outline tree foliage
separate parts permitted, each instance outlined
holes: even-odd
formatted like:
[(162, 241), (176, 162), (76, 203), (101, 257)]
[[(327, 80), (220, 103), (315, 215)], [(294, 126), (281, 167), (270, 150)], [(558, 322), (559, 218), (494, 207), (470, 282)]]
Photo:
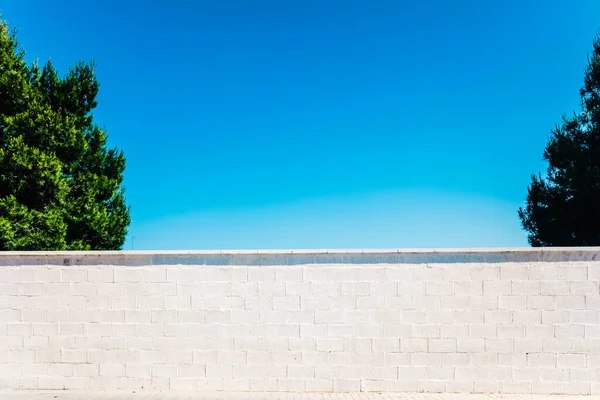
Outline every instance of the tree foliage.
[(95, 250), (118, 249), (122, 247), (130, 220), (122, 186), (125, 158), (121, 151), (107, 148), (107, 134), (94, 123), (92, 111), (96, 107), (99, 84), (94, 72), (94, 63), (76, 63), (64, 77), (60, 77), (50, 61), (40, 69), (37, 63), (29, 66), (24, 60), (24, 53), (18, 45), (15, 31), (11, 31), (7, 23), (0, 21), (0, 250)]
[(582, 111), (570, 117), (564, 117), (562, 123), (553, 130), (544, 152), (544, 159), (550, 163), (545, 177), (533, 175), (528, 191), (525, 207), (518, 210), (523, 227), (528, 233), (529, 243), (533, 246), (600, 246), (600, 34), (594, 40), (592, 53), (588, 58), (588, 64), (585, 70), (584, 84), (580, 91), (581, 105)]

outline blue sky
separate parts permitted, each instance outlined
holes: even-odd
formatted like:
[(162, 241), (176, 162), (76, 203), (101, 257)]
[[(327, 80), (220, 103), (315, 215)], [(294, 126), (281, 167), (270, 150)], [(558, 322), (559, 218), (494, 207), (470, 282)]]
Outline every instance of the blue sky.
[[(196, 1), (102, 0), (4, 0), (0, 5), (3, 18), (19, 29), (19, 38), (29, 60), (52, 61), (63, 72), (77, 60), (96, 60), (101, 89), (95, 121), (107, 129), (111, 144), (124, 150), (128, 160), (125, 181), (132, 217), (130, 232), (136, 249), (488, 247), (528, 245), (515, 211), (524, 201), (531, 173), (546, 169), (541, 157), (550, 129), (566, 114), (578, 109), (578, 93), (592, 39), (600, 25), (600, 3), (596, 0), (508, 0), (495, 2), (476, 0), (369, 1), (339, 0), (217, 0)], [(129, 237), (124, 248), (133, 248)]]

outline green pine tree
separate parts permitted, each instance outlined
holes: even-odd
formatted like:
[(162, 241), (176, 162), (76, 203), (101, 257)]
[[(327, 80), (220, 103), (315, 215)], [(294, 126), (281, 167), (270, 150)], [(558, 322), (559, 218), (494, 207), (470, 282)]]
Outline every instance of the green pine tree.
[(49, 61), (41, 70), (36, 64), (28, 65), (18, 44), (15, 31), (11, 31), (6, 22), (0, 22), (0, 250), (99, 250), (120, 249), (124, 242), (130, 220), (122, 186), (125, 159), (121, 151), (107, 148), (105, 132), (94, 123), (92, 111), (95, 107), (99, 84), (94, 72), (94, 64), (78, 63), (61, 79)]
[(549, 164), (546, 176), (533, 176), (524, 208), (519, 209), (519, 214), (523, 227), (528, 233), (529, 243), (533, 246), (600, 246), (600, 36), (596, 36), (593, 45), (593, 53), (588, 58), (588, 64), (585, 72), (584, 85), (580, 92), (582, 111), (574, 116), (563, 118), (563, 122), (553, 130), (544, 152), (544, 158)]

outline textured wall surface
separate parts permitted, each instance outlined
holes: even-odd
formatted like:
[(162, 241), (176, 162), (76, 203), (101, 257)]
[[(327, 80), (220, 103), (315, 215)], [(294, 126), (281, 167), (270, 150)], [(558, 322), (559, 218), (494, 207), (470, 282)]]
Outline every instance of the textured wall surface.
[(297, 391), (394, 391), (600, 394), (600, 262), (595, 261), (599, 249), (550, 250), (431, 251), (228, 253), (0, 253), (0, 388), (43, 389), (139, 389)]

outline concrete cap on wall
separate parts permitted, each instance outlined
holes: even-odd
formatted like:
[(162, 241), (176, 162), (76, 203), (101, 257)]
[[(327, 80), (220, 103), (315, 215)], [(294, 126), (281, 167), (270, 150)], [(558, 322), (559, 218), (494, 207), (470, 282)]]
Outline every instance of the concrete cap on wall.
[(235, 265), (246, 266), (279, 265), (330, 264), (428, 264), (451, 263), (495, 263), (518, 262), (583, 262), (600, 260), (600, 247), (553, 247), (549, 248), (436, 249), (365, 249), (345, 250), (341, 249), (323, 250), (204, 250), (182, 251), (89, 251), (85, 252), (73, 251), (9, 252), (0, 252), (0, 266), (37, 265), (106, 265), (129, 266), (166, 265)]

